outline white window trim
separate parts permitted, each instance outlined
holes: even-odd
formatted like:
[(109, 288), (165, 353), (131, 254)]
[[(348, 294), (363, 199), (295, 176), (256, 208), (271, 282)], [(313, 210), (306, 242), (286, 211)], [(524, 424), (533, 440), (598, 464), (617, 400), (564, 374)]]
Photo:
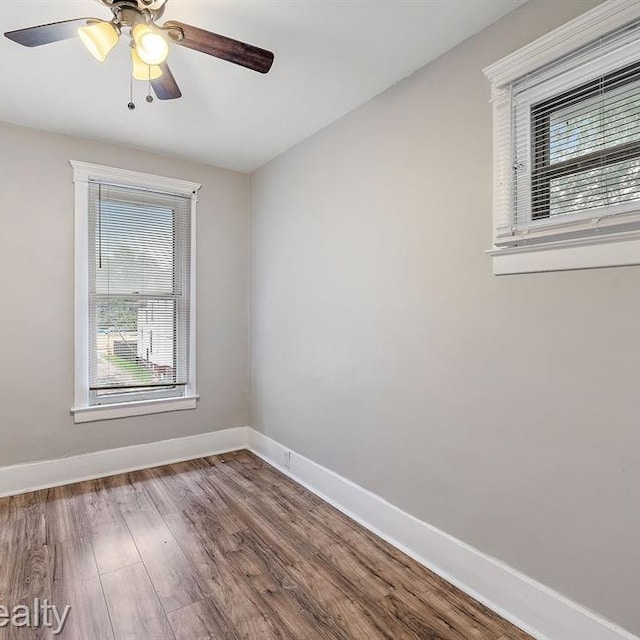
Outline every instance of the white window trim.
[[(201, 184), (71, 160), (75, 190), (75, 248), (74, 267), (75, 271), (74, 298), (75, 403), (71, 411), (74, 417), (74, 422), (79, 423), (196, 408), (198, 398), (196, 382), (196, 298), (195, 294), (196, 272), (196, 214), (197, 196)], [(191, 198), (191, 268), (189, 366), (189, 379), (184, 395), (176, 398), (157, 399), (100, 405), (89, 405), (89, 337), (88, 333), (89, 293), (89, 210), (89, 186), (90, 182), (102, 182), (153, 190), (185, 196)]]
[(498, 205), (505, 192), (504, 176), (500, 175), (501, 159), (498, 151), (505, 148), (505, 136), (511, 136), (511, 106), (510, 83), (592, 42), (602, 35), (640, 18), (640, 3), (636, 0), (607, 0), (607, 1), (484, 69), (485, 76), (491, 81), (491, 100), (493, 108), (493, 203), (493, 248), (485, 252), (492, 258), (493, 271), (496, 275), (631, 265), (640, 264), (640, 234), (638, 230), (616, 233), (596, 233), (609, 223), (604, 220), (584, 220), (584, 230), (592, 230), (593, 234), (530, 245), (500, 247)]

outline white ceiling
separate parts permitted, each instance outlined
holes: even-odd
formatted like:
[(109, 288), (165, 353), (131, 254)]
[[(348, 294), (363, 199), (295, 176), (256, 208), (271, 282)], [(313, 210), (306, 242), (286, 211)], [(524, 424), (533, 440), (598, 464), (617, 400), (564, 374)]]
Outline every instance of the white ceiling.
[[(136, 111), (129, 111), (129, 51), (122, 40), (103, 65), (93, 59), (77, 39), (27, 49), (0, 36), (0, 120), (36, 128), (114, 142), (249, 172), (358, 106), (525, 2), (522, 0), (169, 0), (162, 22), (173, 18), (274, 51), (275, 63), (267, 76), (173, 45), (168, 61), (184, 94), (181, 100), (145, 103), (145, 83), (135, 83)], [(110, 19), (111, 12), (94, 0), (0, 0), (0, 32), (84, 16)]]

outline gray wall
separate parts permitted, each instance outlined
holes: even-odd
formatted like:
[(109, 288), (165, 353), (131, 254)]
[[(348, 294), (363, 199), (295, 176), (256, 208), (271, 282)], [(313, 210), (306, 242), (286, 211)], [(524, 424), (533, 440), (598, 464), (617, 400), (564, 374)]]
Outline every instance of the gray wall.
[(594, 5), (596, 0), (535, 0), (280, 157), (252, 176), (252, 425), (282, 443), (366, 487), (414, 515), (487, 552), (635, 631), (640, 633), (640, 510), (639, 489), (640, 267), (501, 277), (494, 277), (485, 251), (491, 244), (491, 116), (489, 90), (482, 68)]
[[(0, 124), (0, 271), (2, 278), (0, 321), (0, 466), (183, 436), (248, 424), (247, 362), (248, 200), (248, 176), (106, 144)], [(197, 409), (142, 417), (75, 425), (69, 411), (74, 401), (73, 360), (73, 316), (74, 192), (69, 158), (203, 183), (198, 207), (197, 268), (198, 387), (202, 398)]]

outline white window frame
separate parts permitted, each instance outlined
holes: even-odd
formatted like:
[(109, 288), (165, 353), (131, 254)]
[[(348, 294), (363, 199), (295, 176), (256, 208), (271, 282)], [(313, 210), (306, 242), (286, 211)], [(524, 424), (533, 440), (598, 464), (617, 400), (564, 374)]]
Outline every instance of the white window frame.
[[(196, 215), (197, 195), (201, 185), (197, 183), (71, 160), (75, 193), (75, 259), (74, 306), (75, 402), (71, 410), (75, 423), (80, 423), (196, 408), (198, 398), (196, 382), (196, 297), (195, 293), (196, 273)], [(191, 198), (191, 254), (189, 350), (189, 365), (188, 382), (183, 396), (96, 405), (90, 405), (89, 371), (89, 185), (93, 182), (115, 184), (120, 186), (153, 190)]]
[[(609, 55), (575, 68), (567, 67), (566, 71), (554, 70), (545, 85), (543, 77), (539, 88), (520, 95), (514, 110), (512, 102), (511, 83), (590, 44), (599, 38), (640, 18), (640, 3), (635, 0), (609, 0), (483, 70), (491, 84), (491, 98), (493, 110), (493, 200), (493, 248), (485, 252), (492, 257), (494, 275), (498, 275), (640, 264), (640, 205), (626, 206), (624, 215), (603, 217), (594, 212), (565, 217), (560, 221), (531, 222), (522, 229), (524, 236), (516, 245), (508, 239), (509, 231), (502, 226), (499, 217), (502, 203), (511, 196), (514, 178), (511, 169), (511, 160), (504, 155), (513, 145), (513, 118), (523, 118), (525, 128), (531, 105), (553, 94), (581, 84), (640, 58), (640, 41), (637, 36)], [(525, 190), (517, 195), (519, 206), (530, 207), (529, 193)]]

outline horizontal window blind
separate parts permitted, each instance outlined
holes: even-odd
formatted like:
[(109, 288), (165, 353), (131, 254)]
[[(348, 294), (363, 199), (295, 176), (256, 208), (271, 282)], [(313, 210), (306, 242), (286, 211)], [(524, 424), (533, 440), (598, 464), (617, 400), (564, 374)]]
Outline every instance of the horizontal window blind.
[(640, 81), (640, 63), (622, 68), (570, 91), (537, 104), (531, 108), (532, 135), (531, 211), (533, 219), (576, 213), (640, 199)]
[(502, 188), (497, 214), (498, 236), (544, 233), (544, 228), (565, 226), (580, 229), (592, 228), (603, 219), (617, 217), (619, 223), (640, 211), (640, 49), (637, 44), (640, 33), (640, 23), (636, 22), (603, 37), (585, 47), (513, 82), (510, 88), (510, 117), (503, 120), (502, 127), (508, 122), (512, 130), (501, 138), (508, 141), (509, 148), (498, 149), (502, 182), (508, 182), (509, 188)]
[(179, 395), (188, 381), (190, 286), (190, 198), (132, 188), (96, 183), (90, 183), (89, 188), (89, 320), (90, 335), (89, 356), (90, 389), (98, 399), (125, 393), (172, 392)]

